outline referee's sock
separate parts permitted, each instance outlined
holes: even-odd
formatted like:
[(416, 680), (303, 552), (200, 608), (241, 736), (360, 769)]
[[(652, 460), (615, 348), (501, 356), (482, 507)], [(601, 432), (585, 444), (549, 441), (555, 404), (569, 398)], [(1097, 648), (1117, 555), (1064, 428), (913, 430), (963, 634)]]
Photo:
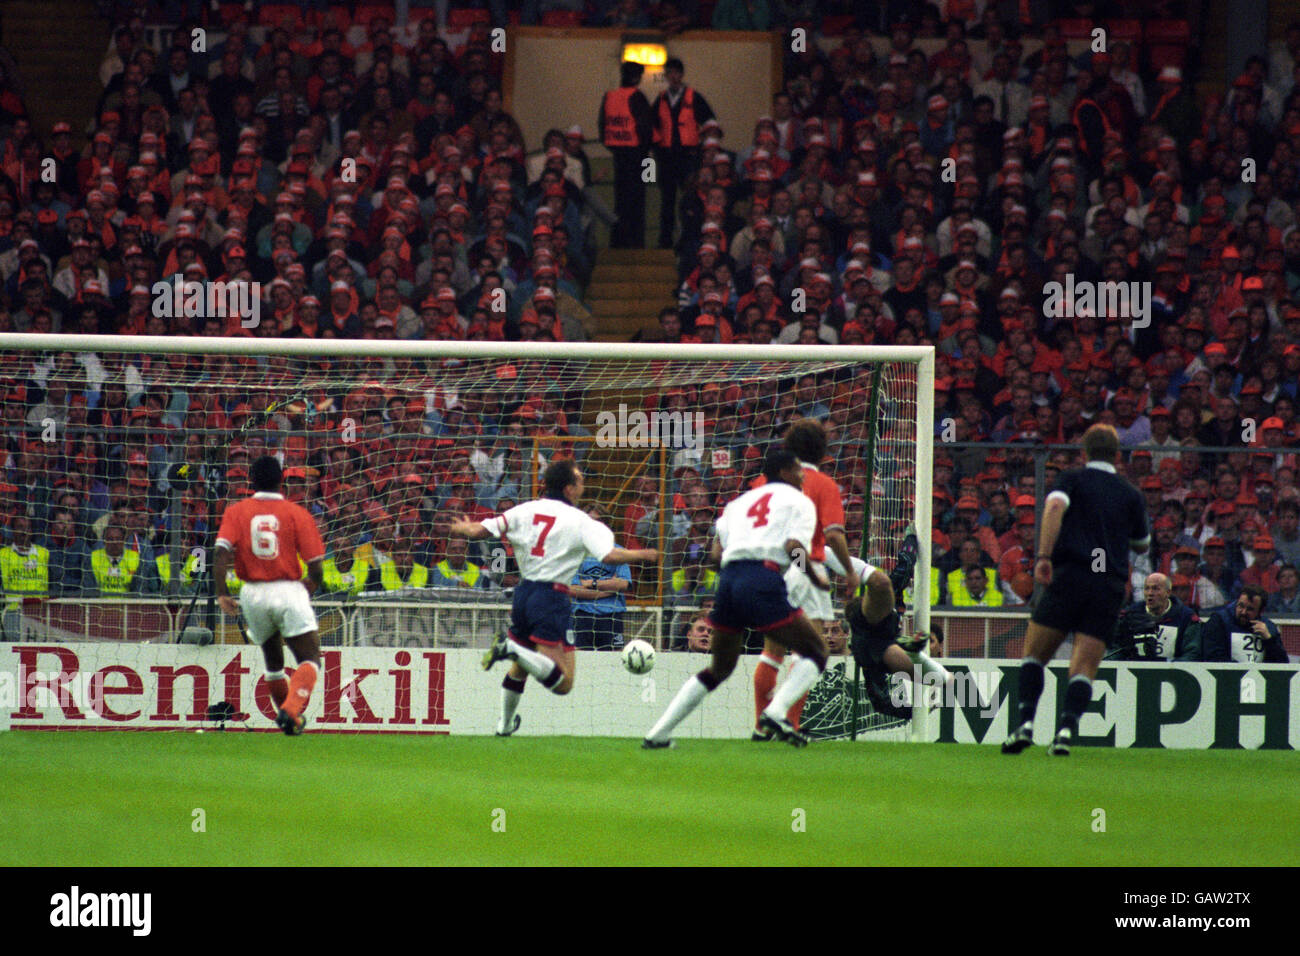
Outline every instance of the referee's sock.
[(1068, 730), (1072, 737), (1077, 736), (1079, 720), (1092, 699), (1092, 680), (1079, 673), (1070, 679), (1067, 687), (1058, 730)]
[(526, 648), (518, 642), (512, 639), (507, 639), (507, 645), (519, 666), (531, 676), (535, 677), (545, 688), (551, 689), (558, 683), (562, 676), (562, 672), (558, 664), (539, 652)]
[(1040, 697), (1044, 688), (1045, 676), (1045, 669), (1043, 664), (1032, 656), (1026, 656), (1022, 661), (1019, 677), (1019, 724), (1032, 723), (1036, 713)]

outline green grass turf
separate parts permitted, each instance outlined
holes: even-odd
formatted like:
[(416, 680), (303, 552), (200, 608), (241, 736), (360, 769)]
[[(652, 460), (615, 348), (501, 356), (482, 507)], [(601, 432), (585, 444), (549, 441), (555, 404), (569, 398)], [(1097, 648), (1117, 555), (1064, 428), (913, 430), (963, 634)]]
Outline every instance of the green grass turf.
[[(674, 750), (646, 752), (630, 739), (314, 736), (287, 739), (279, 735), (213, 731), (165, 733), (0, 733), (0, 865), (281, 865), (293, 839), (299, 862), (315, 865), (1207, 865), (1293, 865), (1294, 846), (1278, 828), (1300, 816), (1296, 753), (1272, 751), (1176, 751), (1077, 749), (1069, 759), (1049, 758), (1040, 747), (1012, 759), (987, 746), (821, 743), (800, 752), (781, 744), (686, 739)], [(193, 832), (194, 809), (205, 811), (207, 832)], [(493, 832), (493, 812), (504, 809), (505, 832)], [(1095, 809), (1105, 810), (1105, 833), (1093, 830)], [(806, 832), (794, 832), (795, 809), (804, 810)]]

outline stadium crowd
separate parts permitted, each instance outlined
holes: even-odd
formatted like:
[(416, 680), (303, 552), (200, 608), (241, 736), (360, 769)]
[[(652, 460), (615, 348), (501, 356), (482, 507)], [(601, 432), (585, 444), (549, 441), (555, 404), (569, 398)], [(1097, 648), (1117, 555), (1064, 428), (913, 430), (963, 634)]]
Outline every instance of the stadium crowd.
[[(1174, 594), (1195, 608), (1219, 607), (1247, 583), (1263, 586), (1274, 614), (1300, 610), (1297, 384), (1300, 374), (1300, 24), (1229, 86), (1198, 99), (1179, 62), (1156, 63), (1133, 42), (1073, 55), (1057, 23), (1003, 23), (995, 6), (901, 4), (897, 21), (840, 24), (842, 38), (786, 56), (784, 87), (749, 129), (724, 130), (714, 118), (682, 119), (678, 97), (655, 99), (636, 148), (674, 152), (675, 223), (659, 238), (679, 255), (679, 307), (662, 311), (652, 341), (937, 345), (933, 603), (983, 607), (1024, 602), (1035, 547), (1034, 455), (1044, 454), (1046, 479), (1077, 461), (1069, 445), (1097, 420), (1120, 429), (1126, 474), (1148, 496), (1154, 547), (1132, 564), (1135, 592), (1153, 569), (1170, 574)], [(596, 222), (613, 218), (596, 197), (583, 128), (554, 129), (530, 145), (502, 103), (500, 67), (486, 28), (506, 10), (413, 9), (400, 30), (379, 6), (236, 10), (220, 43), (194, 54), (185, 19), (162, 51), (145, 43), (145, 19), (177, 15), (147, 2), (120, 8), (96, 113), (35, 130), (10, 75), (0, 96), (0, 331), (369, 339), (580, 341), (596, 329), (583, 297), (598, 253)], [(521, 361), (517, 386), (426, 399), (419, 363), (292, 365), (289, 361), (48, 353), (2, 362), (4, 590), (31, 591), (43, 573), (50, 593), (162, 593), (194, 584), (213, 505), (246, 492), (247, 462), (269, 448), (285, 459), (287, 491), (327, 518), (329, 589), (510, 585), (511, 562), (447, 541), (445, 524), (458, 514), (493, 514), (526, 496), (539, 441), (586, 435), (580, 389), (550, 389)], [(626, 547), (666, 544), (665, 593), (686, 605), (706, 596), (715, 577), (700, 559), (717, 508), (757, 473), (764, 446), (797, 416), (827, 421), (855, 552), (861, 543), (867, 426), (858, 419), (869, 371), (851, 372), (774, 382), (688, 386), (663, 392), (661, 410), (707, 410), (716, 454), (675, 463), (670, 475), (644, 477), (612, 520)], [(260, 324), (156, 315), (154, 284), (180, 274), (191, 281), (258, 282), (265, 291)], [(1152, 283), (1149, 324), (1105, 313), (1045, 317), (1044, 285), (1069, 280)], [(830, 8), (816, 3), (720, 3), (712, 9), (714, 27), (767, 29)], [(692, 23), (700, 8), (669, 3), (583, 6), (584, 23)], [(455, 50), (443, 39), (438, 20), (469, 28)], [(525, 12), (540, 19), (582, 5), (542, 2)], [(862, 26), (884, 28), (888, 52), (875, 52)], [(74, 125), (88, 120), (85, 150), (73, 147)], [(944, 41), (932, 56), (915, 46), (923, 37)]]

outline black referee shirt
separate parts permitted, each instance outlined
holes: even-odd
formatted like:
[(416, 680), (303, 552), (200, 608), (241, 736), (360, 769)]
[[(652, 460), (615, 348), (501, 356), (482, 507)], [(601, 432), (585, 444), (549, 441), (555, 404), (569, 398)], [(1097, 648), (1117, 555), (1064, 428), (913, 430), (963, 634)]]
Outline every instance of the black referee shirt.
[[(1067, 506), (1051, 559), (1054, 567), (1070, 567), (1080, 570), (1101, 573), (1122, 584), (1127, 579), (1130, 547), (1149, 541), (1149, 531), (1145, 502), (1139, 491), (1128, 481), (1117, 474), (1112, 464), (1093, 461), (1084, 468), (1061, 473), (1047, 499), (1063, 498)], [(1097, 548), (1104, 552), (1104, 569), (1098, 559)]]

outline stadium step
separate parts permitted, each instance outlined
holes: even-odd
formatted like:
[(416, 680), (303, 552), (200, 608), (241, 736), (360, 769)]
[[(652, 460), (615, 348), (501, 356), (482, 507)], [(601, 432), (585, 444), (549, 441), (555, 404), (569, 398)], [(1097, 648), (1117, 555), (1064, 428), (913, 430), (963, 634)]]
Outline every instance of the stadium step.
[(597, 266), (587, 290), (587, 301), (597, 322), (597, 341), (626, 341), (639, 331), (654, 331), (657, 327), (657, 314), (663, 307), (675, 305), (673, 294), (677, 277), (676, 258), (670, 250), (646, 249), (605, 249), (600, 252)]
[[(659, 282), (662, 288), (671, 289), (677, 285), (677, 271), (675, 266), (666, 267), (658, 264), (644, 264), (640, 263), (622, 264), (615, 263), (602, 272), (598, 267), (592, 280), (615, 282)], [(604, 265), (603, 258), (609, 250), (600, 253)]]
[(589, 299), (664, 298), (666, 291), (671, 291), (673, 279), (660, 276), (654, 278), (623, 281), (608, 281), (604, 279), (592, 282), (587, 289), (587, 295)]
[(603, 249), (599, 254), (600, 265), (610, 264), (629, 265), (650, 265), (675, 267), (676, 261), (674, 254), (671, 250), (649, 249)]
[(74, 146), (85, 142), (84, 123), (93, 116), (102, 87), (98, 79), (98, 70), (109, 45), (110, 31), (108, 23), (98, 14), (94, 0), (65, 0), (56, 4), (43, 0), (10, 0), (0, 5), (0, 28), (5, 46), (13, 55), (23, 87), (23, 96), (37, 134), (47, 140), (54, 121), (67, 120), (72, 124)]
[(676, 304), (671, 297), (662, 295), (655, 297), (608, 298), (592, 302), (593, 312), (597, 317), (630, 316), (646, 316), (650, 318), (656, 318), (659, 309)]

